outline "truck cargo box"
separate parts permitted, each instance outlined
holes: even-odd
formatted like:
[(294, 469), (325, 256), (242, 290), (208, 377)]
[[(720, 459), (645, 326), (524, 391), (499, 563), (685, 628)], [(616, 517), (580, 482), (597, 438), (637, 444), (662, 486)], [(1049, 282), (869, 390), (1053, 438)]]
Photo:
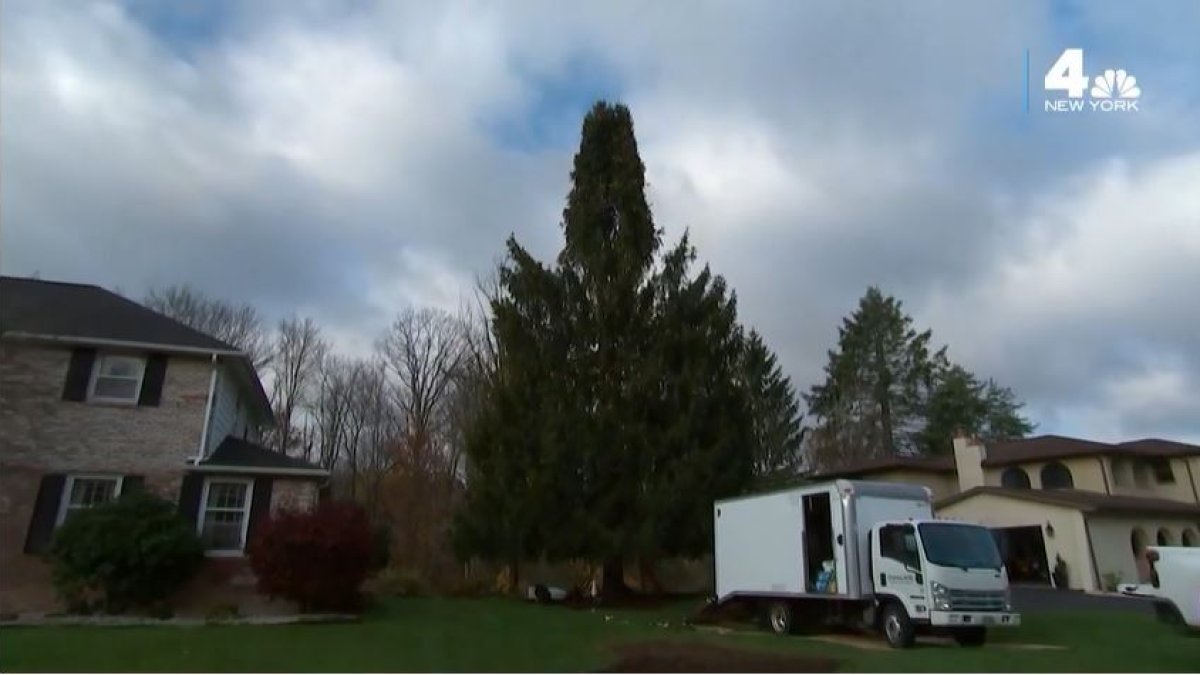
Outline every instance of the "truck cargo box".
[(721, 601), (736, 595), (767, 597), (839, 597), (855, 599), (870, 595), (868, 536), (872, 525), (883, 520), (932, 519), (931, 494), (927, 488), (905, 484), (839, 480), (773, 492), (718, 501), (714, 505), (714, 558), (717, 600)]

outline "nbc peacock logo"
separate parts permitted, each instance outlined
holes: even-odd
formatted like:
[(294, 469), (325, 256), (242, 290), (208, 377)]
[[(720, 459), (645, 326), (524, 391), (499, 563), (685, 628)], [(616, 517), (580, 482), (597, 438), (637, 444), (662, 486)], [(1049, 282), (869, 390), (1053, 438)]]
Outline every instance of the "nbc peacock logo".
[(1123, 69), (1116, 70), (1107, 69), (1102, 76), (1097, 76), (1090, 91), (1091, 98), (1102, 99), (1118, 98), (1123, 99), (1136, 99), (1140, 97), (1141, 91), (1134, 76), (1130, 75)]
[[(1142, 91), (1135, 76), (1124, 69), (1107, 69), (1094, 78), (1089, 78), (1084, 69), (1084, 50), (1079, 48), (1070, 48), (1063, 51), (1046, 73), (1044, 79), (1045, 92), (1066, 92), (1066, 98), (1052, 98), (1048, 96), (1044, 103), (1044, 111), (1049, 112), (1081, 112), (1089, 110), (1099, 112), (1137, 112)], [(1085, 100), (1085, 94), (1090, 95), (1090, 100)]]

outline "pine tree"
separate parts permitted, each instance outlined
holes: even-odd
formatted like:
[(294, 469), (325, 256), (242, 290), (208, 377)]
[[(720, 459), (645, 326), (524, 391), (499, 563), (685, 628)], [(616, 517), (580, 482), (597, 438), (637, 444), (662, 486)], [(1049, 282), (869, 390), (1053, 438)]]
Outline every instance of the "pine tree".
[(798, 401), (790, 378), (784, 375), (775, 355), (766, 345), (759, 334), (752, 330), (745, 341), (740, 360), (741, 376), (747, 391), (753, 430), (754, 477), (759, 485), (767, 486), (785, 482), (796, 477), (801, 471), (803, 462), (802, 447), (805, 435)]
[(829, 353), (825, 382), (812, 388), (805, 398), (818, 423), (809, 438), (807, 451), (814, 463), (827, 467), (847, 464), (859, 460), (889, 456), (949, 452), (955, 430), (965, 430), (989, 441), (1024, 437), (1034, 427), (1018, 413), (1021, 407), (1012, 391), (991, 381), (981, 383), (973, 374), (948, 360), (945, 347), (931, 352), (932, 331), (917, 332), (899, 301), (870, 286), (855, 312), (840, 327), (838, 349)]
[(931, 331), (916, 332), (900, 301), (884, 294), (876, 287), (869, 287), (852, 316), (844, 320), (839, 332), (838, 350), (829, 353), (825, 383), (814, 386), (806, 398), (810, 413), (818, 418), (821, 431), (815, 438), (814, 455), (827, 464), (833, 458), (851, 461), (897, 454), (915, 454), (919, 449), (917, 436), (923, 425), (923, 407), (933, 386), (937, 364), (944, 361), (945, 348), (930, 354)]
[(920, 435), (921, 450), (928, 454), (947, 454), (952, 452), (953, 435), (961, 430), (983, 440), (994, 441), (1022, 438), (1033, 430), (1033, 425), (1019, 413), (1021, 406), (1011, 389), (999, 386), (993, 379), (982, 383), (970, 372), (958, 365), (952, 365), (938, 373), (936, 387), (928, 401), (925, 426)]
[(492, 556), (542, 555), (551, 559), (584, 558), (602, 563), (605, 595), (623, 594), (625, 562), (709, 550), (712, 500), (744, 491), (753, 474), (753, 436), (747, 390), (740, 382), (741, 332), (737, 322), (735, 297), (707, 267), (693, 274), (695, 254), (686, 237), (665, 254), (645, 196), (644, 167), (639, 157), (630, 113), (624, 106), (598, 103), (585, 118), (563, 221), (564, 246), (554, 267), (544, 267), (512, 240), (500, 280), (500, 293), (492, 303), (494, 335), (499, 352), (499, 378), (467, 450), (469, 467), (468, 496), (456, 529), (463, 551)]

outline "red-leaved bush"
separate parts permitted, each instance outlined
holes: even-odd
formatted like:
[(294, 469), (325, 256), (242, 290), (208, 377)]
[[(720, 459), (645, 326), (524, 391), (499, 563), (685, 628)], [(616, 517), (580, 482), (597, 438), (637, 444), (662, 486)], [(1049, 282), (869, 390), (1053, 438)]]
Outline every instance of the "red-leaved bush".
[(351, 502), (326, 502), (311, 511), (282, 511), (260, 525), (248, 548), (251, 566), (257, 577), (259, 590), (269, 596), (286, 598), (297, 602), (303, 611), (351, 610), (359, 606), (360, 598), (359, 589), (370, 569), (373, 551), (372, 532), (366, 513), (360, 506)]

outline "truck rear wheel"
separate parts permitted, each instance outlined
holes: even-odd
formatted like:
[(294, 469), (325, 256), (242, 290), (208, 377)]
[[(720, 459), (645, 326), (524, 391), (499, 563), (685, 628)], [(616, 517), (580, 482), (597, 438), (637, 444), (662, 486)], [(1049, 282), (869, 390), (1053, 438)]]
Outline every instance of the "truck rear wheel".
[(885, 638), (890, 646), (894, 648), (907, 648), (912, 646), (915, 640), (915, 628), (905, 609), (897, 603), (893, 602), (886, 605), (883, 610), (881, 617), (881, 627)]
[(984, 645), (986, 641), (986, 627), (976, 627), (960, 628), (955, 631), (953, 636), (955, 640), (960, 646), (967, 647), (978, 647)]
[(786, 601), (774, 601), (767, 604), (765, 616), (767, 627), (774, 633), (780, 635), (787, 635), (791, 633), (793, 629), (793, 614), (791, 604)]

